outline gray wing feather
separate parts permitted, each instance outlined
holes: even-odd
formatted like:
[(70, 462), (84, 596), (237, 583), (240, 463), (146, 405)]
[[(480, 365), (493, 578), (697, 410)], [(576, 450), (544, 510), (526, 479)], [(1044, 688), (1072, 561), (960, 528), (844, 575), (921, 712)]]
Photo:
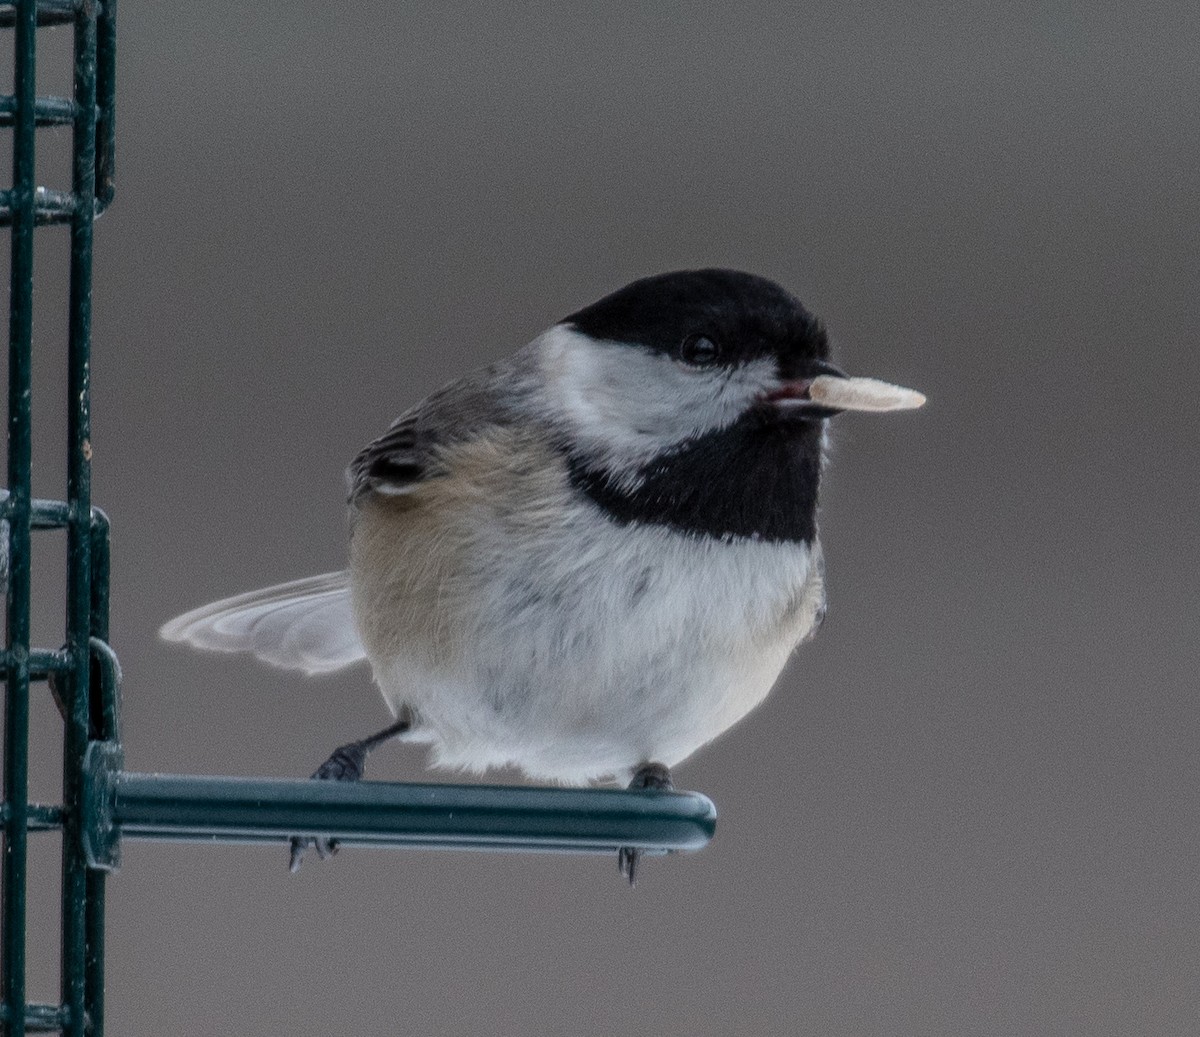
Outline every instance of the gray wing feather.
[(521, 400), (527, 395), (531, 382), (522, 374), (532, 355), (523, 350), (514, 356), (469, 375), (438, 390), (399, 417), (382, 435), (365, 447), (350, 464), (347, 473), (350, 503), (355, 503), (368, 494), (402, 495), (412, 492), (426, 480), (447, 474), (439, 456), (444, 447), (484, 435), (490, 429), (514, 422)]

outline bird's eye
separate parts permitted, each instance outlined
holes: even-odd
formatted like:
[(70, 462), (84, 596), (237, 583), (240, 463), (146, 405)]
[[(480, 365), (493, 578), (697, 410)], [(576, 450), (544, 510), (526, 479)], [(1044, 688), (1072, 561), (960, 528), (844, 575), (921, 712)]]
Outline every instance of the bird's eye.
[(721, 350), (718, 344), (712, 339), (703, 335), (692, 335), (683, 340), (679, 348), (679, 356), (682, 361), (690, 366), (701, 367), (708, 366), (716, 362), (720, 358)]

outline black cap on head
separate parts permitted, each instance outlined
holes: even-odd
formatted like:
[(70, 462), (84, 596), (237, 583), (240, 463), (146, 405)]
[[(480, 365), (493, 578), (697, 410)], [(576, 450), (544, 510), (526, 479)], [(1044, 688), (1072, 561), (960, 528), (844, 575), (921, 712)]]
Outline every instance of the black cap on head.
[(719, 363), (732, 365), (767, 356), (779, 357), (785, 375), (793, 362), (828, 359), (828, 341), (821, 323), (795, 297), (771, 280), (739, 271), (720, 269), (702, 269), (667, 273), (637, 280), (567, 317), (562, 322), (593, 338), (637, 344), (660, 353), (677, 354), (683, 342), (701, 335), (713, 340), (721, 350)]

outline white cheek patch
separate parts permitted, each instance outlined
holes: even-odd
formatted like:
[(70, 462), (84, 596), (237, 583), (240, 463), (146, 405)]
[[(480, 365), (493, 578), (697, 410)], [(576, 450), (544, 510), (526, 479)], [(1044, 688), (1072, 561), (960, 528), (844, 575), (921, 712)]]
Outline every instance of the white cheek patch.
[(613, 469), (639, 465), (674, 445), (733, 423), (776, 379), (773, 362), (764, 358), (732, 370), (692, 370), (667, 356), (629, 344), (598, 341), (559, 324), (545, 333), (539, 341), (551, 402), (574, 431), (581, 445)]

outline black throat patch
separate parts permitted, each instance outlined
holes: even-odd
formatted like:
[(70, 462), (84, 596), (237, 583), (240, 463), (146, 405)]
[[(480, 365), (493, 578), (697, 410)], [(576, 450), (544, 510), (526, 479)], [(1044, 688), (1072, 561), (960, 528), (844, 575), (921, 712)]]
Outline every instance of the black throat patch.
[(650, 462), (641, 470), (638, 488), (629, 490), (615, 484), (609, 474), (575, 455), (568, 455), (571, 481), (617, 522), (664, 525), (686, 533), (723, 539), (738, 538), (767, 541), (812, 543), (816, 534), (816, 514), (821, 463), (820, 449), (822, 422), (776, 421), (753, 412), (726, 428), (701, 436)]

